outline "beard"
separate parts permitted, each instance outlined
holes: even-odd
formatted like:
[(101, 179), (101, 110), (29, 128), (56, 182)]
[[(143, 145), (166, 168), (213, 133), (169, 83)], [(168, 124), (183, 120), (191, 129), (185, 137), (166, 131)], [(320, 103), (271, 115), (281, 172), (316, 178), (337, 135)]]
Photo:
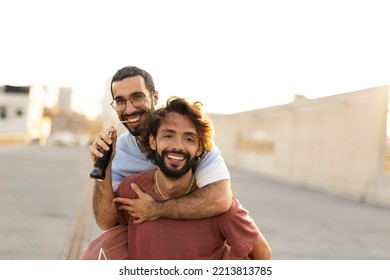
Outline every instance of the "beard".
[(124, 122), (122, 123), (129, 132), (131, 134), (136, 137), (141, 135), (141, 132), (139, 128), (140, 126), (140, 124), (139, 123), (137, 127), (133, 128), (128, 127), (128, 126), (126, 122), (126, 118), (127, 118), (132, 115), (123, 115), (119, 117), (120, 121)]
[[(157, 152), (156, 151), (155, 157), (155, 161), (158, 166), (161, 170), (164, 175), (172, 179), (177, 179), (185, 175), (189, 170), (193, 169), (194, 172), (197, 164), (197, 156), (192, 157), (191, 159), (189, 154), (183, 151), (168, 150), (164, 150), (161, 155)], [(180, 169), (175, 167), (169, 166), (165, 163), (164, 158), (167, 153), (174, 153), (183, 155), (185, 158), (184, 160), (186, 161), (185, 165), (181, 168)]]
[(139, 127), (137, 127), (133, 129), (131, 129), (126, 126), (126, 127), (131, 134), (135, 137), (137, 137), (141, 135), (141, 133), (139, 129), (137, 128)]
[(144, 120), (142, 119), (149, 113), (154, 111), (154, 107), (153, 104), (150, 111), (143, 110), (139, 110), (136, 112), (130, 115), (121, 115), (119, 119), (124, 122), (127, 118), (131, 118), (133, 116), (139, 115), (141, 116), (141, 120), (139, 124), (135, 128), (131, 128), (126, 125), (126, 123), (123, 123), (123, 124), (127, 129), (130, 133), (132, 135), (135, 137), (137, 137), (141, 135), (142, 133), (141, 129), (142, 125), (141, 125)]
[[(146, 110), (142, 108), (138, 108), (138, 110), (132, 114), (128, 115), (128, 114), (121, 115), (119, 119), (122, 121), (126, 120), (125, 119), (134, 115), (142, 115), (141, 118), (143, 118), (148, 114), (151, 112), (155, 111), (155, 107), (153, 103), (153, 101), (149, 110)], [(129, 132), (135, 137), (141, 136), (142, 132), (140, 128), (141, 126), (141, 123), (136, 127), (134, 128), (130, 128), (125, 124), (127, 123), (123, 123)], [(143, 120), (141, 119), (141, 122), (145, 120)]]

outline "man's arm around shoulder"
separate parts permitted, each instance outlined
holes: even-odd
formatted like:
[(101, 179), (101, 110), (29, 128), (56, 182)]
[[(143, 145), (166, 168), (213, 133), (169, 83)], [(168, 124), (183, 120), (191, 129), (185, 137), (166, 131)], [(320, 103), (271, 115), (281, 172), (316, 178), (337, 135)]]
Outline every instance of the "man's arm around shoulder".
[(232, 203), (232, 194), (230, 180), (221, 180), (197, 189), (188, 195), (176, 199), (172, 199), (164, 202), (160, 202), (156, 208), (158, 217), (162, 217), (174, 219), (200, 219), (218, 215), (228, 211)]

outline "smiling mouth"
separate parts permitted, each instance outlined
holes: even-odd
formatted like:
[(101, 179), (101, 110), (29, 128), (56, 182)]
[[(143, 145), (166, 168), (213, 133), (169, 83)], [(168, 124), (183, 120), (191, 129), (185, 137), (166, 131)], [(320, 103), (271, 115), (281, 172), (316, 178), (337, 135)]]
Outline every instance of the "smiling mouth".
[(123, 118), (125, 120), (122, 122), (127, 123), (136, 123), (140, 121), (143, 115), (143, 113), (137, 113), (139, 114), (128, 116), (127, 116)]
[(166, 157), (171, 160), (178, 161), (184, 161), (186, 157), (182, 155), (180, 157), (179, 155), (167, 154)]

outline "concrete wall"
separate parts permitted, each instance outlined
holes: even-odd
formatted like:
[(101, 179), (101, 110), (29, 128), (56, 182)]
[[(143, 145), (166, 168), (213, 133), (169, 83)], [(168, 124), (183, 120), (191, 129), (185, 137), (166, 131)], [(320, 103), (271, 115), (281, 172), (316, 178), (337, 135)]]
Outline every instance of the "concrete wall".
[(385, 157), (386, 125), (389, 97), (389, 86), (383, 86), (311, 100), (301, 99), (289, 104), (230, 115), (211, 115), (216, 132), (216, 142), (228, 164), (239, 166), (294, 185), (302, 186), (370, 203), (390, 206), (390, 183), (389, 176), (385, 174)]

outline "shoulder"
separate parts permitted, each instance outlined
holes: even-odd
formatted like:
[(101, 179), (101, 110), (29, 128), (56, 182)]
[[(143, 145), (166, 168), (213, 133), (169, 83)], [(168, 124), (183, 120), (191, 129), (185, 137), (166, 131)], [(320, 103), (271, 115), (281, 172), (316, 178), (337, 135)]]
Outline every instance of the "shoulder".
[(117, 141), (117, 146), (122, 147), (124, 145), (128, 146), (129, 145), (133, 142), (134, 135), (133, 137), (129, 132), (126, 132), (118, 136)]
[(128, 196), (128, 190), (132, 188), (128, 187), (133, 183), (137, 184), (144, 192), (148, 192), (150, 185), (153, 185), (153, 175), (156, 169), (152, 169), (147, 171), (138, 173), (134, 175), (128, 176), (123, 179), (119, 185), (119, 192), (121, 196)]
[(138, 146), (136, 139), (131, 133), (127, 132), (118, 136), (116, 144), (116, 148), (120, 153), (136, 155), (142, 154)]
[(224, 214), (230, 218), (234, 217), (235, 216), (245, 217), (249, 215), (249, 212), (244, 208), (242, 206), (239, 201), (235, 198), (233, 196), (231, 206), (228, 211), (224, 213)]
[(125, 177), (121, 183), (141, 183), (152, 178), (154, 173), (156, 170), (157, 169), (153, 169), (151, 170), (150, 170)]
[(230, 175), (228, 169), (224, 160), (218, 147), (214, 146), (210, 152), (206, 153), (202, 156), (198, 166), (195, 172), (196, 179), (199, 187), (203, 187), (212, 183), (222, 180), (230, 180)]
[(201, 166), (205, 166), (218, 162), (218, 163), (223, 160), (221, 153), (218, 147), (217, 146), (213, 146), (212, 150), (203, 154), (201, 157), (201, 159), (199, 165)]

